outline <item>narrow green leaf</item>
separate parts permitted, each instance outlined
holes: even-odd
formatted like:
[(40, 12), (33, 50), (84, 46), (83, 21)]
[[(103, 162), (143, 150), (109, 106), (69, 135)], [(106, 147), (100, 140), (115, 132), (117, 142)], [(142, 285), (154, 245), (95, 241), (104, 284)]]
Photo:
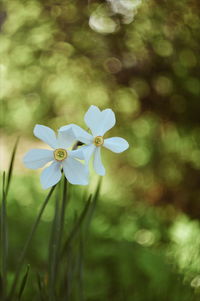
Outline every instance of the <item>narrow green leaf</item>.
[(37, 281), (40, 297), (40, 301), (44, 301), (48, 299), (45, 297), (46, 296), (46, 292), (44, 288), (44, 283), (42, 281), (39, 273), (37, 273)]
[(64, 176), (63, 190), (62, 201), (60, 217), (60, 227), (59, 231), (58, 248), (58, 256), (60, 253), (61, 243), (62, 241), (64, 225), (65, 215), (66, 208), (68, 200), (68, 183), (65, 177)]
[(1, 274), (0, 275), (0, 300), (4, 299), (3, 298), (3, 280)]
[(41, 219), (41, 217), (51, 196), (56, 186), (56, 185), (52, 187), (44, 201), (44, 202), (34, 223), (31, 230), (29, 235), (25, 244), (18, 262), (18, 266), (17, 267), (16, 272), (10, 292), (8, 299), (9, 300), (11, 300), (15, 292), (16, 287), (18, 282), (18, 280), (20, 273), (26, 254), (27, 251), (34, 235), (39, 223)]
[[(79, 291), (78, 296), (79, 300), (83, 300), (83, 287), (82, 278), (83, 256), (83, 248), (82, 227), (88, 218), (88, 214), (90, 214), (89, 220), (91, 219), (93, 211), (94, 211), (99, 194), (101, 183), (99, 180), (94, 196), (90, 195), (79, 217), (75, 216), (74, 226), (71, 231), (67, 239), (64, 244), (61, 255), (61, 259), (65, 255), (68, 260), (67, 261), (66, 281), (61, 285), (63, 291), (67, 295), (67, 299), (70, 299), (72, 289), (75, 270), (77, 270), (78, 275), (77, 276), (76, 283), (79, 287)], [(79, 246), (78, 254), (75, 257), (75, 253), (73, 243), (79, 232), (81, 239)]]
[(7, 265), (8, 245), (8, 240), (7, 217), (6, 201), (5, 186), (5, 178), (6, 176), (4, 171), (3, 174), (3, 178), (2, 197), (1, 216), (1, 252), (2, 256), (1, 256), (2, 276), (2, 292), (3, 298), (5, 298), (7, 289)]
[[(64, 295), (62, 297), (67, 296), (67, 300), (71, 298), (72, 289), (74, 285), (76, 286), (77, 296), (78, 300), (83, 300), (83, 287), (82, 276), (83, 270), (82, 272), (83, 266), (83, 235), (82, 231), (84, 226), (85, 228), (85, 223), (89, 224), (96, 205), (97, 200), (100, 192), (101, 181), (99, 181), (93, 197), (90, 195), (79, 217), (75, 216), (74, 225), (64, 244), (61, 255), (61, 258), (67, 258), (67, 266), (66, 273), (64, 277), (64, 281), (61, 285), (61, 290)], [(77, 248), (77, 238), (78, 233), (80, 238), (79, 240), (78, 249)]]
[(59, 271), (60, 255), (60, 251), (63, 233), (64, 223), (65, 213), (67, 201), (67, 181), (65, 177), (64, 176), (63, 184), (62, 201), (60, 205), (59, 200), (59, 196), (57, 196), (55, 211), (54, 220), (53, 222), (51, 235), (49, 251), (50, 255), (49, 258), (49, 284), (50, 294), (49, 294), (52, 301), (55, 299), (56, 279), (58, 275)]
[[(88, 235), (88, 231), (93, 215), (96, 208), (97, 203), (99, 196), (102, 183), (102, 178), (100, 178), (98, 182), (96, 190), (92, 199), (91, 205), (88, 212), (86, 221), (85, 222), (85, 232), (87, 232), (87, 237)], [(85, 234), (86, 236), (86, 233)]]
[(62, 284), (62, 291), (66, 296), (66, 300), (70, 300), (71, 298), (72, 289), (73, 285), (73, 277), (75, 265), (74, 258), (74, 253), (70, 245), (67, 250), (67, 254), (66, 259), (67, 257), (67, 267), (66, 272), (63, 279), (65, 281)]
[(81, 225), (84, 220), (84, 219), (87, 214), (88, 210), (90, 206), (92, 195), (90, 195), (87, 201), (83, 210), (74, 226), (71, 231), (67, 239), (64, 244), (63, 251), (62, 249), (61, 257), (63, 257), (67, 250), (71, 242), (77, 233)]
[(70, 299), (73, 298), (78, 301), (83, 300), (83, 283), (82, 279), (83, 265), (83, 243), (81, 227), (80, 226), (79, 231), (77, 237), (75, 238), (69, 247), (67, 251), (66, 257), (67, 259), (67, 268), (65, 274), (64, 281), (62, 289), (65, 293), (65, 294), (68, 298), (68, 300), (72, 300)]
[(73, 221), (74, 226), (71, 231), (66, 240), (62, 249), (60, 260), (64, 257), (68, 259), (66, 260), (68, 261), (64, 260), (63, 265), (66, 266), (66, 269), (62, 268), (62, 272), (66, 271), (63, 276), (63, 280), (61, 283), (60, 287), (60, 291), (62, 294), (63, 299), (66, 298), (66, 300), (70, 299), (73, 283), (74, 274), (75, 266), (75, 259), (76, 261), (74, 249), (72, 244), (73, 240), (79, 231), (82, 224), (88, 211), (90, 204), (92, 196), (93, 195), (90, 195), (78, 219), (76, 212), (74, 218), (74, 223)]
[(28, 276), (30, 268), (30, 266), (28, 263), (27, 268), (21, 283), (19, 292), (18, 296), (18, 300), (20, 301), (21, 299), (21, 297), (25, 288), (27, 281)]
[(37, 283), (39, 291), (40, 296), (40, 300), (43, 301), (44, 299), (43, 300), (42, 286), (41, 279), (39, 273), (37, 273)]
[[(60, 190), (59, 188), (56, 195), (55, 204), (55, 208), (54, 217), (52, 225), (50, 241), (49, 246), (49, 299), (50, 301), (54, 301), (56, 297), (55, 296), (55, 286), (57, 270), (57, 264), (56, 260), (57, 256), (57, 244), (59, 232), (59, 194)], [(60, 186), (59, 184), (58, 189)]]
[(19, 140), (19, 137), (18, 137), (15, 143), (11, 156), (8, 172), (6, 186), (5, 191), (5, 195), (7, 196), (9, 189), (12, 176), (13, 169), (15, 157), (18, 144)]
[(77, 281), (78, 287), (77, 291), (78, 293), (78, 297), (79, 301), (83, 301), (84, 300), (83, 293), (83, 259), (84, 253), (83, 236), (81, 232), (80, 234), (79, 249), (78, 264)]

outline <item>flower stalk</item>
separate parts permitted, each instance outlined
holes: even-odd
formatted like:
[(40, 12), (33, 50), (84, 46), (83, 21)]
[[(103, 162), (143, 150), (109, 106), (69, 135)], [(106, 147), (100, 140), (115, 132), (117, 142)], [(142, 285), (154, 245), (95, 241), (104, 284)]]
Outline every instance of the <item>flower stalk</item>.
[(58, 278), (60, 258), (60, 253), (63, 234), (64, 226), (64, 222), (67, 202), (68, 200), (67, 186), (68, 186), (67, 180), (63, 176), (63, 189), (61, 203), (60, 201), (60, 197), (59, 190), (56, 196), (55, 210), (54, 217), (51, 234), (49, 249), (49, 295), (50, 301), (54, 301), (56, 297), (56, 279)]
[(2, 297), (4, 301), (4, 299), (6, 295), (7, 287), (7, 260), (8, 246), (8, 242), (7, 223), (7, 217), (6, 200), (5, 181), (5, 171), (3, 174), (2, 197), (1, 214), (1, 248), (2, 258), (1, 262), (2, 270), (1, 275), (2, 273)]

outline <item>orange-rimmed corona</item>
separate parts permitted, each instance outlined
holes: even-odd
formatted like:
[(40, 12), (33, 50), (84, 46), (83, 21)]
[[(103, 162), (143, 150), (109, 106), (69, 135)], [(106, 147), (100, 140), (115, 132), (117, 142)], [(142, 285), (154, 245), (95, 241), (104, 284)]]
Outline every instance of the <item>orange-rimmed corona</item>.
[(54, 157), (56, 161), (62, 161), (66, 159), (67, 157), (67, 151), (65, 149), (59, 148), (58, 150), (57, 148), (54, 152)]
[(102, 136), (98, 136), (94, 138), (94, 142), (95, 146), (100, 147), (98, 146), (102, 146), (104, 142), (104, 138)]

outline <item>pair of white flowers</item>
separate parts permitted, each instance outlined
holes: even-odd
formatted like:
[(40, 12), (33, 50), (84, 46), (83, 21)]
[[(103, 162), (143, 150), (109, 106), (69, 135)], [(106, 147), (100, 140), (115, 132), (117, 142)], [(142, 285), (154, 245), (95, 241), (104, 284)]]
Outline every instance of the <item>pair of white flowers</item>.
[[(101, 112), (97, 106), (91, 106), (86, 113), (84, 119), (86, 124), (90, 130), (91, 134), (74, 124), (71, 124), (61, 127), (58, 131), (57, 137), (53, 130), (48, 127), (41, 125), (36, 125), (34, 129), (34, 135), (41, 140), (49, 145), (53, 149), (32, 149), (24, 156), (23, 161), (26, 167), (33, 169), (37, 169), (42, 167), (51, 161), (53, 163), (44, 169), (41, 175), (41, 183), (43, 188), (46, 189), (56, 184), (60, 181), (62, 174), (62, 168), (66, 178), (72, 184), (87, 185), (89, 180), (89, 161), (94, 153), (93, 167), (97, 174), (101, 175), (105, 175), (105, 169), (101, 160), (101, 148), (104, 147), (116, 153), (124, 152), (129, 146), (128, 142), (124, 139), (119, 137), (108, 138), (104, 139), (105, 133), (113, 127), (116, 121), (114, 112), (110, 109), (106, 109)], [(68, 149), (73, 146), (78, 141), (82, 142), (84, 145), (75, 150)], [(80, 161), (85, 160), (85, 165)]]

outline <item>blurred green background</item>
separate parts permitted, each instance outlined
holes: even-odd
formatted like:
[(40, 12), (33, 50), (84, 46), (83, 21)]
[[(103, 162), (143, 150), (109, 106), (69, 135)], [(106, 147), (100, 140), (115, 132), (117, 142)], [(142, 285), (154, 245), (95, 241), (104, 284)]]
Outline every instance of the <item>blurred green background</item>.
[[(0, 16), (1, 31), (0, 42), (0, 51), (1, 137), (1, 170), (7, 170), (12, 148), (17, 136), (21, 137), (18, 149), (13, 178), (8, 200), (9, 236), (10, 241), (9, 254), (9, 274), (12, 278), (22, 246), (43, 199), (47, 192), (41, 190), (39, 179), (39, 172), (25, 169), (21, 161), (23, 154), (31, 148), (44, 146), (33, 137), (32, 131), (35, 124), (43, 124), (56, 129), (63, 125), (73, 122), (85, 128), (83, 115), (91, 104), (104, 108), (112, 108), (116, 114), (118, 124), (109, 132), (109, 136), (122, 136), (130, 142), (130, 148), (125, 153), (117, 155), (105, 150), (102, 157), (108, 172), (104, 178), (100, 198), (88, 233), (83, 240), (82, 279), (76, 269), (77, 256), (71, 259), (74, 263), (70, 278), (71, 286), (69, 300), (102, 301), (185, 301), (199, 300), (200, 292), (200, 141), (200, 42), (200, 4), (198, 0), (169, 0), (165, 1), (143, 0), (132, 23), (123, 25), (121, 16), (111, 16), (118, 23), (118, 30), (110, 34), (101, 34), (91, 29), (88, 23), (90, 15), (104, 1), (62, 0), (3, 0)], [(35, 280), (36, 270), (45, 277), (49, 233), (54, 212), (54, 202), (52, 199), (46, 210), (26, 260), (32, 266), (26, 291), (23, 300), (37, 299)], [(69, 206), (69, 217), (66, 221), (65, 232), (70, 226), (75, 212), (79, 213), (84, 205), (85, 188), (72, 188)], [(92, 173), (89, 191), (93, 191), (98, 178)]]

